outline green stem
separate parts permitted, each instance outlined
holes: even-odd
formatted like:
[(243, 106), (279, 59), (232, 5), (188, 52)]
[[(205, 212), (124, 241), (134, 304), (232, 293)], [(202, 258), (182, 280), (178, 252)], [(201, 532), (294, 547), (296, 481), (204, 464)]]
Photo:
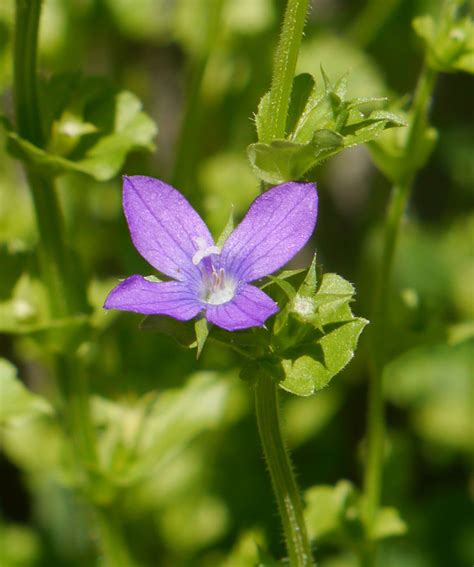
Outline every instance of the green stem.
[(279, 42), (275, 54), (272, 84), (269, 97), (269, 116), (268, 133), (269, 141), (280, 138), (284, 138), (286, 129), (286, 122), (292, 88), (301, 40), (308, 10), (309, 0), (288, 0)]
[(195, 169), (196, 154), (202, 134), (201, 124), (202, 120), (202, 108), (201, 104), (202, 84), (213, 47), (219, 34), (219, 28), (224, 0), (208, 0), (208, 10), (206, 22), (207, 28), (203, 34), (206, 40), (199, 54), (191, 59), (189, 66), (187, 93), (181, 128), (172, 177), (172, 184), (184, 192), (189, 192), (189, 179), (195, 177)]
[(104, 567), (133, 567), (137, 564), (133, 560), (125, 543), (125, 538), (115, 517), (113, 510), (105, 508), (98, 508), (96, 511), (96, 519), (104, 557)]
[(14, 57), (14, 100), (18, 133), (36, 145), (42, 146), (43, 141), (43, 135), (37, 97), (36, 66), (39, 23), (41, 8), (41, 0), (16, 0), (16, 11)]
[(73, 442), (77, 471), (83, 483), (87, 485), (89, 472), (97, 467), (97, 460), (95, 434), (90, 413), (88, 385), (85, 374), (77, 367), (77, 362), (65, 355), (57, 354), (55, 358), (55, 368), (62, 405), (63, 421)]
[(261, 440), (275, 495), (277, 500), (283, 527), (290, 565), (294, 567), (310, 567), (314, 565), (311, 549), (307, 534), (303, 513), (302, 501), (293, 471), (289, 455), (284, 443), (280, 423), (278, 393), (278, 386), (266, 374), (258, 377), (255, 389), (255, 399), (257, 420)]
[[(392, 189), (386, 215), (382, 257), (379, 269), (373, 310), (371, 338), (372, 342), (372, 360), (370, 375), (367, 423), (367, 456), (364, 481), (365, 497), (365, 518), (369, 539), (380, 504), (382, 487), (383, 458), (385, 429), (384, 406), (382, 383), (383, 370), (386, 359), (386, 331), (389, 323), (388, 318), (389, 296), (393, 266), (404, 213), (410, 197), (417, 171), (416, 167), (407, 166), (400, 174), (398, 181)], [(436, 73), (425, 64), (420, 75), (412, 105), (412, 115), (404, 149), (405, 163), (410, 164), (410, 157), (417, 154), (428, 124), (428, 116), (429, 106), (436, 79)], [(366, 560), (367, 567), (375, 564), (376, 545), (370, 542)]]
[[(31, 189), (39, 237), (38, 248), (41, 272), (49, 300), (51, 319), (60, 319), (72, 317), (78, 312), (87, 310), (86, 302), (76, 290), (84, 290), (80, 282), (75, 281), (72, 261), (64, 242), (64, 225), (60, 207), (53, 181), (33, 168), (25, 165), (28, 181)], [(41, 6), (41, 0), (16, 0), (16, 11), (14, 59), (14, 98), (17, 128), (20, 135), (29, 141), (41, 146), (44, 142), (40, 116), (40, 107), (37, 94), (36, 71), (37, 45)], [(57, 382), (66, 400), (76, 408), (78, 399), (85, 396), (80, 405), (84, 423), (90, 424), (87, 408), (87, 394), (79, 381), (74, 363), (61, 356), (56, 356), (56, 366)], [(76, 431), (79, 425), (72, 415), (78, 415), (75, 408), (74, 411), (65, 411), (69, 431)], [(86, 453), (94, 454), (93, 444), (87, 448)], [(92, 442), (91, 435), (86, 436)]]
[[(83, 284), (77, 280), (74, 262), (65, 244), (65, 230), (59, 202), (53, 180), (31, 166), (24, 166), (31, 189), (39, 237), (38, 245), (41, 273), (49, 297), (50, 317), (55, 320), (74, 317), (78, 313), (88, 311)], [(40, 147), (44, 147), (45, 139), (42, 129), (40, 107), (37, 92), (37, 74), (36, 69), (38, 34), (41, 11), (41, 0), (16, 0), (14, 60), (14, 100), (17, 129), (20, 136)], [(77, 361), (66, 353), (56, 355), (54, 372), (62, 403), (61, 411), (64, 427), (71, 436), (74, 446), (78, 473), (87, 486), (90, 470), (96, 467), (97, 459), (93, 426), (91, 420), (86, 375), (77, 367)], [(132, 565), (120, 535), (111, 522), (112, 518), (96, 509), (103, 537), (104, 552), (107, 556), (107, 564), (111, 566)]]
[[(49, 292), (50, 309), (52, 317), (59, 318), (74, 314), (85, 307), (83, 299), (74, 280), (74, 273), (72, 261), (65, 245), (63, 220), (53, 181), (30, 167), (25, 167), (32, 194), (39, 236), (39, 249), (40, 265), (44, 280)], [(17, 129), (20, 136), (41, 148), (44, 144), (44, 135), (42, 129), (40, 109), (38, 100), (36, 70), (38, 30), (41, 11), (41, 0), (16, 0), (16, 9), (14, 56), (14, 101)]]
[[(293, 471), (290, 458), (284, 443), (280, 423), (278, 396), (278, 386), (269, 376), (263, 375), (258, 377), (255, 389), (256, 412), (259, 432), (282, 522), (290, 565), (294, 567), (312, 567), (314, 563), (305, 523), (300, 492)], [(275, 55), (272, 82), (269, 98), (269, 112), (266, 116), (268, 122), (266, 126), (266, 141), (284, 137), (293, 82), (309, 0), (288, 0), (281, 33)]]
[(346, 34), (362, 48), (371, 44), (399, 4), (401, 0), (386, 0), (382, 2), (379, 0), (367, 0), (366, 4), (360, 13), (354, 20)]

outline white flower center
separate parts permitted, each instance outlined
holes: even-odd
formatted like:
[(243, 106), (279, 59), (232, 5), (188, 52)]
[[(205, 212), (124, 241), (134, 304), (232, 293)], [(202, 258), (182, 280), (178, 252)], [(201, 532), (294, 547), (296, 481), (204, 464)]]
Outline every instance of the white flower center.
[(212, 305), (220, 305), (229, 301), (234, 297), (237, 286), (236, 282), (226, 274), (224, 268), (216, 268), (214, 263), (219, 263), (214, 261), (212, 256), (220, 256), (221, 248), (215, 245), (209, 246), (205, 238), (201, 237), (197, 237), (193, 239), (197, 246), (197, 250), (193, 256), (192, 261), (194, 265), (199, 266), (202, 276), (202, 284), (201, 299), (206, 303)]
[(207, 303), (213, 305), (219, 305), (228, 302), (235, 296), (236, 284), (231, 278), (226, 277), (224, 267), (217, 270), (212, 265), (212, 272), (209, 274), (205, 274), (203, 278), (204, 288), (203, 300)]
[(205, 238), (201, 237), (193, 238), (198, 248), (192, 259), (194, 265), (199, 266), (202, 276), (202, 286), (201, 299), (206, 303), (212, 305), (220, 305), (228, 302), (234, 297), (237, 286), (237, 284), (232, 277), (226, 276), (224, 267), (216, 268), (214, 264), (219, 264), (211, 257), (220, 255), (221, 248), (215, 245), (208, 246)]

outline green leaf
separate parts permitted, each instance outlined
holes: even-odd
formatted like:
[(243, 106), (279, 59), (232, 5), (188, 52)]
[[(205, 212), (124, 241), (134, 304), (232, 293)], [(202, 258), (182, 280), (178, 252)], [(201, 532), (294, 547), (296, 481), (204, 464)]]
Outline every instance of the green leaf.
[(45, 85), (43, 95), (51, 104), (51, 115), (44, 120), (50, 128), (47, 132), (48, 144), (46, 149), (36, 147), (13, 131), (8, 131), (7, 146), (9, 151), (19, 159), (53, 175), (57, 175), (69, 172), (80, 172), (99, 180), (108, 180), (118, 173), (129, 153), (136, 150), (152, 151), (154, 147), (152, 142), (157, 132), (156, 125), (148, 115), (143, 112), (141, 103), (137, 97), (128, 91), (116, 91), (100, 79), (83, 79), (69, 75), (55, 78)]
[(269, 134), (265, 129), (270, 117), (269, 99), (268, 94), (261, 100), (256, 120), (259, 143), (248, 146), (247, 153), (252, 167), (257, 176), (266, 183), (276, 184), (301, 178), (306, 172), (346, 148), (374, 140), (385, 130), (406, 125), (404, 119), (395, 113), (380, 109), (380, 104), (386, 102), (385, 98), (358, 97), (346, 100), (348, 77), (344, 75), (334, 86), (322, 68), (324, 89), (318, 92), (313, 76), (306, 74), (295, 77), (288, 121), (288, 135), (286, 140), (268, 140)]
[(360, 523), (360, 518), (357, 509), (357, 502), (358, 496), (355, 487), (348, 480), (341, 480), (335, 486), (327, 485), (314, 486), (306, 491), (304, 499), (306, 503), (305, 514), (305, 518), (310, 537), (318, 540), (324, 540), (330, 538), (335, 539), (342, 536), (347, 528), (346, 524)]
[(280, 347), (283, 351), (281, 363), (286, 376), (279, 384), (282, 388), (297, 395), (308, 396), (324, 388), (336, 374), (346, 366), (353, 356), (360, 334), (367, 323), (365, 319), (353, 316), (349, 304), (355, 292), (352, 284), (335, 274), (324, 274), (318, 290), (314, 292), (314, 287), (316, 280), (315, 261), (312, 265), (304, 282), (289, 305), (289, 313), (290, 317), (286, 323), (287, 328), (293, 316), (300, 322), (300, 327), (289, 331), (284, 327), (278, 330), (281, 334)]
[(371, 112), (367, 117), (357, 110), (352, 110), (349, 114), (348, 120), (340, 132), (344, 138), (344, 147), (350, 147), (368, 142), (375, 139), (386, 129), (406, 126), (407, 124), (403, 118), (392, 112), (379, 110)]
[(344, 75), (334, 86), (321, 68), (324, 81), (324, 91), (319, 93), (313, 92), (306, 105), (290, 137), (292, 141), (306, 143), (310, 140), (314, 132), (320, 129), (330, 129), (344, 136), (344, 148), (371, 140), (386, 128), (406, 125), (404, 120), (396, 114), (380, 110), (380, 104), (385, 102), (386, 98), (374, 97), (358, 97), (346, 100), (348, 77)]
[(367, 535), (363, 522), (363, 513), (364, 499), (357, 489), (349, 481), (341, 480), (335, 486), (327, 485), (314, 486), (305, 492), (305, 500), (306, 504), (305, 517), (310, 537), (322, 541), (347, 545), (357, 546), (369, 539), (374, 540), (379, 540), (395, 536), (403, 535), (408, 530), (396, 509), (389, 507), (380, 509), (375, 519), (372, 533)]
[[(438, 138), (437, 130), (428, 126), (420, 138), (419, 143), (415, 149), (410, 155), (406, 156), (405, 151), (406, 143), (409, 132), (409, 127), (406, 128), (394, 128), (383, 132), (379, 132), (380, 136), (376, 139), (370, 140), (368, 145), (371, 156), (378, 169), (379, 169), (393, 182), (395, 182), (408, 171), (415, 171), (421, 169), (426, 163), (434, 148)], [(410, 124), (412, 117), (411, 113), (402, 112), (398, 108), (406, 102), (402, 100), (397, 103), (396, 113), (395, 116), (401, 116), (405, 123)]]
[(399, 512), (394, 508), (390, 507), (386, 507), (379, 510), (374, 521), (374, 525), (372, 529), (371, 538), (375, 540), (382, 540), (391, 537), (404, 535), (407, 531), (407, 525), (401, 518)]
[(23, 417), (30, 417), (38, 414), (51, 413), (52, 410), (50, 404), (43, 398), (30, 392), (22, 383), (18, 378), (15, 367), (5, 359), (0, 358), (0, 425), (8, 424), (12, 419)]
[(331, 91), (328, 90), (327, 77), (323, 74), (325, 81), (325, 91), (318, 93), (314, 90), (312, 95), (308, 100), (306, 105), (289, 137), (292, 142), (307, 143), (311, 140), (316, 130), (325, 129), (335, 130), (336, 118), (334, 111), (334, 102), (331, 98)]
[(300, 143), (284, 140), (275, 140), (268, 144), (264, 143), (251, 144), (246, 150), (253, 169), (257, 176), (267, 183), (276, 184), (301, 178), (306, 172), (343, 148), (343, 138), (338, 134), (330, 130), (320, 130), (315, 132), (310, 142), (306, 143)]
[[(109, 458), (113, 456), (113, 448), (119, 442), (124, 445), (130, 457), (129, 461), (121, 461), (115, 465), (114, 480), (119, 486), (139, 481), (145, 477), (155, 475), (157, 470), (162, 467), (188, 446), (191, 441), (206, 431), (221, 427), (225, 418), (230, 392), (229, 380), (225, 380), (225, 375), (211, 372), (200, 372), (191, 375), (185, 385), (175, 389), (160, 392), (159, 396), (147, 397), (143, 399), (135, 406), (126, 403), (118, 404), (101, 398), (94, 407), (97, 425), (102, 429), (105, 425), (109, 433), (103, 440), (104, 444), (101, 449)], [(137, 414), (144, 420), (142, 426)]]
[(319, 339), (314, 341), (312, 348), (308, 349), (308, 353), (295, 358), (289, 358), (282, 361), (283, 368), (285, 372), (285, 379), (279, 383), (280, 387), (289, 392), (297, 395), (308, 396), (327, 386), (333, 377), (345, 367), (353, 357), (360, 334), (368, 322), (360, 317), (353, 320), (339, 325)]

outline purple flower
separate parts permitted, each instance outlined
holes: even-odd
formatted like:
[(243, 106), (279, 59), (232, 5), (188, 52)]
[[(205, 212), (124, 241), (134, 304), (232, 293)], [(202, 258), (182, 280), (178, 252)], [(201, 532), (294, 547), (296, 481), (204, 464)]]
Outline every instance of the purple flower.
[(173, 280), (164, 282), (154, 282), (137, 275), (129, 277), (112, 290), (105, 301), (104, 308), (167, 316), (184, 321), (192, 319), (202, 311), (209, 322), (230, 331), (263, 325), (267, 319), (278, 311), (278, 306), (267, 294), (250, 283), (274, 272), (288, 262), (307, 242), (315, 227), (317, 212), (317, 193), (313, 184), (289, 182), (273, 188), (255, 199), (245, 217), (230, 235), (221, 248), (216, 245), (206, 225), (189, 203), (177, 190), (157, 179), (141, 176), (124, 177), (123, 192), (123, 206), (134, 246), (154, 268)]

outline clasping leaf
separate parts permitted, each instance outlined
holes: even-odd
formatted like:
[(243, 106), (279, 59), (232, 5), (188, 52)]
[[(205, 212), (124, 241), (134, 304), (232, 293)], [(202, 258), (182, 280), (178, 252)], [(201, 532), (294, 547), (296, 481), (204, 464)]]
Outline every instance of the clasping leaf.
[(259, 142), (249, 146), (247, 150), (248, 157), (255, 174), (266, 183), (276, 184), (301, 178), (313, 168), (344, 149), (373, 140), (385, 129), (407, 125), (403, 119), (393, 112), (384, 111), (381, 107), (385, 102), (384, 98), (362, 98), (346, 99), (347, 87), (347, 76), (343, 76), (334, 85), (322, 69), (323, 88), (318, 90), (314, 78), (308, 74), (299, 75), (294, 79), (293, 88), (287, 123), (286, 139), (271, 140), (268, 127), (271, 109), (269, 107), (269, 92), (262, 99), (255, 119)]

